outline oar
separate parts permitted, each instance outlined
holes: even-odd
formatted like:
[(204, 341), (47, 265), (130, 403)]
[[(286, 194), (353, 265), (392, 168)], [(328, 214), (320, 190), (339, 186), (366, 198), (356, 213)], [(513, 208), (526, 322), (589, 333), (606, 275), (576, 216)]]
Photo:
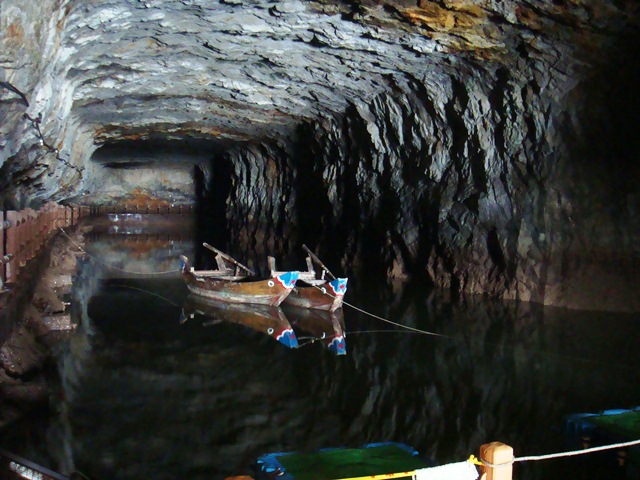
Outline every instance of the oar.
[(255, 272), (228, 255), (212, 246), (205, 242), (203, 242), (203, 246), (208, 249), (220, 255), (227, 260), (246, 271), (250, 274), (254, 276), (256, 275)]
[(330, 271), (323, 263), (307, 246), (303, 244), (302, 247), (316, 263), (326, 271), (329, 276), (331, 280), (335, 280), (336, 278)]

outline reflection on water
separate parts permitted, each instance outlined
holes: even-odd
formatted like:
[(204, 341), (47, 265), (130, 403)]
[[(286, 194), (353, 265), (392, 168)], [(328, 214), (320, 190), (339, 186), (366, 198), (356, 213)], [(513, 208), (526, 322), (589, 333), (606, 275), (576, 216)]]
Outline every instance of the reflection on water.
[(305, 341), (312, 342), (319, 342), (335, 354), (340, 355), (346, 355), (347, 351), (345, 333), (344, 314), (342, 308), (336, 310), (332, 312), (317, 309), (303, 308), (287, 305), (283, 305), (283, 309), (290, 319), (294, 329), (298, 331), (301, 336)]
[(298, 348), (298, 340), (289, 321), (280, 308), (267, 305), (255, 305), (237, 304), (212, 300), (198, 295), (190, 294), (184, 303), (181, 318), (182, 322), (197, 315), (205, 317), (203, 325), (208, 326), (218, 325), (223, 322), (227, 322), (243, 326), (266, 335), (290, 348)]
[[(367, 442), (392, 441), (405, 442), (439, 463), (464, 460), (486, 442), (500, 440), (513, 446), (517, 456), (564, 451), (563, 417), (571, 413), (640, 405), (638, 336), (640, 327), (639, 317), (566, 311), (523, 304), (467, 300), (450, 302), (416, 284), (400, 285), (393, 289), (352, 279), (346, 302), (402, 324), (444, 335), (435, 336), (412, 333), (345, 306), (341, 316), (324, 323), (283, 308), (300, 344), (298, 349), (285, 348), (268, 334), (241, 327), (219, 312), (199, 321), (183, 320), (190, 307), (187, 291), (178, 274), (138, 276), (119, 273), (90, 258), (84, 265), (74, 288), (74, 311), (80, 326), (69, 344), (58, 352), (57, 362), (61, 383), (56, 417), (47, 431), (49, 449), (57, 467), (67, 472), (76, 469), (96, 479), (209, 479), (250, 473), (249, 466), (261, 453), (360, 445)], [(613, 478), (608, 466), (585, 457), (515, 465), (515, 479), (605, 478), (592, 474), (599, 468)], [(177, 267), (179, 253), (193, 254), (192, 241), (176, 241), (135, 253), (135, 270), (166, 271)], [(124, 243), (97, 238), (89, 250), (103, 261), (116, 259), (123, 270), (132, 264), (131, 251), (120, 247)], [(306, 339), (330, 339), (346, 331), (346, 355), (336, 355), (325, 342)], [(225, 320), (207, 326), (212, 317)]]

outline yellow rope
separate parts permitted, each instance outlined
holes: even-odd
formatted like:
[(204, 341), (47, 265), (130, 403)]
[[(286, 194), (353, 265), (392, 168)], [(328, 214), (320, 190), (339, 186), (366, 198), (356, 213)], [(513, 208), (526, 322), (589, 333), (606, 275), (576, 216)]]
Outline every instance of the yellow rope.
[(356, 477), (349, 477), (338, 479), (333, 480), (372, 480), (391, 479), (402, 478), (416, 475), (416, 472), (414, 469), (413, 471), (392, 473), (390, 474), (385, 474), (371, 475)]
[[(418, 474), (418, 470), (413, 470), (411, 471), (399, 472), (384, 474), (369, 475), (365, 476), (355, 477), (349, 477), (333, 480), (373, 480), (392, 479), (410, 477), (408, 476), (414, 477)], [(482, 466), (484, 464), (473, 455), (472, 454), (466, 461), (473, 465)], [(429, 469), (427, 466), (427, 470)]]

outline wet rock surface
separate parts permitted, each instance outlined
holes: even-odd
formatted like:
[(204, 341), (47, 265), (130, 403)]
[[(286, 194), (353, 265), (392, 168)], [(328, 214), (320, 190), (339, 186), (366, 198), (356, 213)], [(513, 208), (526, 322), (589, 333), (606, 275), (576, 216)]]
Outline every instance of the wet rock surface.
[(49, 251), (33, 260), (33, 265), (21, 274), (22, 281), (27, 281), (23, 276), (31, 275), (40, 279), (32, 279), (35, 285), (31, 297), (28, 292), (22, 292), (20, 285), (10, 285), (11, 290), (2, 295), (9, 297), (0, 311), (0, 318), (2, 325), (7, 327), (8, 334), (2, 340), (0, 350), (0, 426), (4, 426), (37, 408), (46, 408), (49, 403), (50, 392), (47, 380), (46, 368), (50, 355), (50, 350), (56, 343), (65, 339), (65, 334), (72, 331), (75, 327), (66, 311), (67, 305), (63, 300), (70, 284), (68, 280), (75, 271), (78, 247), (82, 242), (82, 237), (75, 232), (68, 237), (60, 234), (52, 240)]
[(470, 1), (308, 2), (177, 1), (33, 2), (2, 1), (0, 48), (0, 179), (4, 204), (17, 207), (49, 199), (86, 204), (110, 204), (150, 197), (168, 204), (199, 204), (242, 250), (290, 251), (303, 242), (318, 244), (322, 256), (348, 269), (371, 269), (373, 274), (428, 278), (434, 286), (450, 290), (578, 308), (638, 311), (640, 306), (632, 293), (638, 286), (640, 230), (636, 189), (639, 115), (637, 51), (639, 18), (637, 2)]

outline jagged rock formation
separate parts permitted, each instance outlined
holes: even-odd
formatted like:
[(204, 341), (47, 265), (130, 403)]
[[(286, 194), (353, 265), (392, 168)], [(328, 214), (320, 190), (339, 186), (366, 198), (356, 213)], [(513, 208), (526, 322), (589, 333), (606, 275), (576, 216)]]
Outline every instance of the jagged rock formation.
[(635, 294), (639, 259), (638, 191), (632, 179), (638, 177), (638, 95), (636, 85), (639, 13), (637, 1), (471, 1), (467, 0), (362, 2), (143, 0), (93, 2), (4, 0), (1, 5), (0, 68), (0, 154), (2, 197), (7, 206), (20, 206), (50, 199), (79, 203), (108, 203), (145, 195), (172, 203), (200, 202), (241, 246), (285, 250), (310, 238), (346, 269), (372, 269), (374, 274), (427, 276), (434, 285), (452, 290), (582, 308), (640, 310)]
[(24, 278), (33, 288), (17, 288), (8, 293), (4, 292), (0, 298), (0, 388), (0, 428), (3, 428), (32, 411), (47, 408), (50, 392), (47, 380), (46, 366), (52, 350), (74, 329), (67, 307), (62, 298), (71, 288), (71, 275), (75, 272), (77, 248), (83, 238), (81, 234), (70, 237), (59, 235), (52, 240), (49, 251), (45, 251), (31, 263), (27, 272), (23, 272)]

